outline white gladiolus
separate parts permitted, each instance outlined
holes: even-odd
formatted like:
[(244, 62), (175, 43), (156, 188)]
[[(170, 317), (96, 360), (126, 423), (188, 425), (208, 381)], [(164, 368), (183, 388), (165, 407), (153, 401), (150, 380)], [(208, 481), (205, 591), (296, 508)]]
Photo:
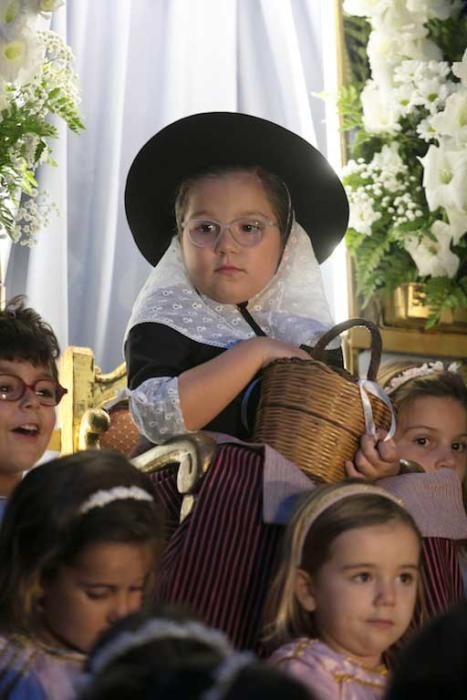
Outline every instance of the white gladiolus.
[(0, 24), (7, 25), (12, 23), (16, 21), (20, 13), (20, 0), (0, 0)]
[(462, 62), (454, 62), (452, 66), (452, 71), (456, 77), (460, 79), (463, 86), (467, 88), (467, 48), (463, 55)]
[(0, 36), (0, 74), (5, 82), (10, 82), (25, 83), (32, 79), (42, 55), (42, 48), (35, 35), (29, 31), (23, 30), (15, 39), (7, 40)]
[(441, 227), (447, 226), (453, 245), (457, 245), (463, 236), (463, 235), (467, 233), (467, 212), (464, 212), (453, 209), (447, 209), (446, 211), (449, 222), (449, 224), (440, 221), (433, 224), (433, 229), (436, 225), (438, 229)]
[(423, 183), (429, 208), (433, 211), (440, 207), (455, 209), (467, 212), (467, 150), (450, 150), (442, 144), (438, 147), (431, 144), (425, 157), (420, 158), (424, 168)]
[(390, 99), (390, 95), (386, 92), (383, 92), (374, 81), (369, 81), (366, 85), (361, 94), (361, 100), (363, 111), (363, 122), (367, 131), (376, 133), (381, 132), (395, 132), (401, 129), (398, 120), (401, 114), (401, 108)]
[(405, 242), (405, 247), (413, 259), (417, 267), (420, 276), (430, 276), (434, 277), (445, 276), (453, 278), (457, 272), (460, 260), (450, 249), (451, 239), (450, 235), (446, 232), (432, 227), (432, 232), (436, 237), (435, 241), (426, 236), (420, 242), (413, 238)]
[(456, 16), (458, 14), (462, 4), (459, 0), (449, 1), (451, 0), (407, 0), (406, 2), (408, 10), (418, 16), (422, 22), (426, 22), (428, 19), (435, 18), (445, 20), (452, 16)]
[(392, 5), (392, 0), (344, 0), (343, 7), (344, 12), (351, 15), (366, 17), (374, 17), (381, 14)]
[(443, 136), (449, 137), (455, 144), (459, 146), (467, 144), (467, 90), (450, 95), (446, 101), (445, 109), (432, 117), (431, 122), (433, 129)]

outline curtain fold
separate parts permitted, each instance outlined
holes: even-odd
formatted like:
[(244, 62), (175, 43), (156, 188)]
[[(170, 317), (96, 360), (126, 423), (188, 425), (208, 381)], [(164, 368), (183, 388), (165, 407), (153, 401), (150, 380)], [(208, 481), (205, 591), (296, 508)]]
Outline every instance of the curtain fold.
[(302, 135), (326, 154), (325, 105), (312, 93), (324, 90), (323, 4), (312, 0), (116, 0), (70, 0), (54, 14), (52, 28), (61, 34), (73, 50), (82, 90), (82, 112), (87, 131), (77, 136), (60, 127), (60, 138), (53, 146), (58, 168), (44, 168), (39, 175), (41, 187), (48, 189), (60, 210), (60, 216), (52, 219), (32, 250), (14, 247), (8, 264), (7, 295), (26, 291), (30, 301), (55, 327), (62, 345), (70, 344), (91, 346), (102, 369), (110, 370), (122, 360), (121, 342), (133, 302), (150, 269), (138, 251), (126, 224), (123, 201), (126, 173), (135, 154), (147, 139), (169, 122), (195, 112), (221, 110), (244, 112), (270, 119)]

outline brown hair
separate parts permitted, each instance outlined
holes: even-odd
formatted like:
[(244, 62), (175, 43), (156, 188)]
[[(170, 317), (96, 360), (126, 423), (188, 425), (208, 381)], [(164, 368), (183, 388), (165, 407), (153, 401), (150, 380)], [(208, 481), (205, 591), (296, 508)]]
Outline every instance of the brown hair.
[(44, 321), (34, 309), (25, 306), (25, 296), (16, 296), (10, 300), (0, 312), (0, 359), (12, 361), (20, 359), (27, 361), (35, 366), (42, 365), (48, 367), (54, 379), (58, 382), (58, 373), (56, 362), (60, 353), (59, 345), (55, 334), (50, 325)]
[[(367, 485), (367, 494), (360, 480), (348, 480), (344, 482), (319, 487), (301, 499), (286, 530), (279, 570), (272, 584), (266, 607), (266, 639), (268, 644), (278, 646), (300, 636), (316, 637), (318, 633), (313, 615), (303, 609), (295, 595), (296, 572), (299, 567), (311, 575), (316, 575), (331, 555), (332, 545), (339, 535), (349, 530), (395, 521), (407, 525), (416, 535), (421, 547), (421, 535), (411, 515), (388, 494), (378, 487)], [(362, 493), (344, 494), (339, 498), (339, 491), (352, 484), (360, 486)], [(330, 504), (321, 511), (322, 506), (329, 498)]]
[[(0, 629), (4, 632), (20, 632), (30, 634), (39, 626), (39, 607), (43, 581), (53, 576), (61, 565), (71, 562), (85, 547), (98, 542), (153, 543), (155, 555), (159, 551), (163, 536), (161, 512), (152, 483), (148, 476), (136, 469), (122, 454), (108, 450), (89, 450), (53, 460), (31, 470), (17, 486), (7, 504), (0, 532)], [(120, 486), (137, 486), (152, 496), (153, 500), (117, 500), (82, 514), (79, 507), (95, 492)]]
[(175, 211), (178, 233), (181, 234), (189, 196), (194, 185), (201, 180), (208, 177), (219, 177), (234, 173), (246, 173), (256, 176), (262, 183), (269, 201), (274, 210), (279, 226), (281, 238), (284, 245), (289, 235), (293, 220), (293, 214), (290, 196), (287, 186), (278, 176), (260, 167), (227, 166), (209, 169), (184, 180), (180, 185), (177, 192), (175, 202)]

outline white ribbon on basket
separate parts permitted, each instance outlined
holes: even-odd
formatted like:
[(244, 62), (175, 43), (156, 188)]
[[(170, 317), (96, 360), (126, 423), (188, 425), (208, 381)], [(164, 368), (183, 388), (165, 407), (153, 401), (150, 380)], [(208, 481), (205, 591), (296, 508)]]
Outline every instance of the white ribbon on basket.
[(377, 429), (374, 421), (373, 412), (370, 400), (369, 393), (380, 399), (389, 408), (391, 415), (391, 424), (388, 432), (382, 441), (387, 441), (393, 437), (396, 431), (396, 422), (393, 407), (389, 398), (378, 383), (366, 379), (359, 379), (358, 382), (362, 403), (366, 428), (366, 432), (376, 438), (377, 436)]

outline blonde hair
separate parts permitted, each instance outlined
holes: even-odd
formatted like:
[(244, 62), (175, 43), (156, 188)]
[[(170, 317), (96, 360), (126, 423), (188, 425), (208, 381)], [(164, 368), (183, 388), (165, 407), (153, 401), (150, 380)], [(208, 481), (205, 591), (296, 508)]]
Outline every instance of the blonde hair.
[(408, 526), (416, 535), (421, 547), (421, 535), (413, 519), (393, 495), (376, 486), (364, 484), (359, 480), (349, 480), (341, 483), (319, 487), (301, 499), (286, 530), (278, 573), (273, 581), (266, 606), (265, 640), (268, 645), (278, 646), (300, 636), (313, 637), (320, 636), (313, 615), (303, 609), (295, 594), (296, 574), (298, 567), (314, 577), (330, 557), (332, 546), (337, 537), (348, 530), (366, 527), (391, 521), (398, 521)]

